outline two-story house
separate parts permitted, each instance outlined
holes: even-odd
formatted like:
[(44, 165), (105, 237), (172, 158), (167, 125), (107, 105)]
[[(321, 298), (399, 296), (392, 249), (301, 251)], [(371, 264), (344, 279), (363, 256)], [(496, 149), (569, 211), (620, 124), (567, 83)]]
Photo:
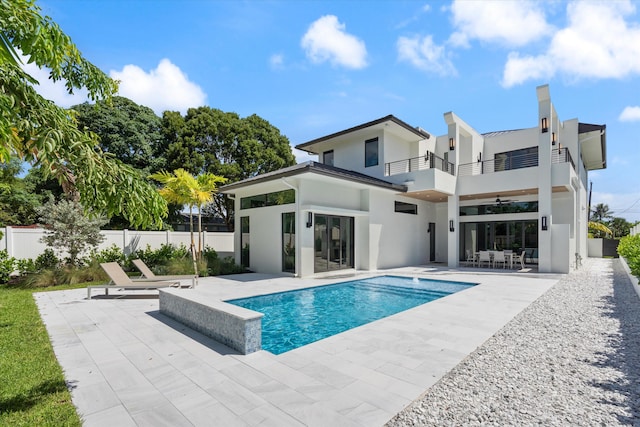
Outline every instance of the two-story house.
[(587, 171), (606, 167), (605, 125), (584, 124), (575, 119), (560, 121), (545, 85), (537, 88), (538, 116), (534, 127), (480, 134), (451, 111), (443, 115), (449, 130), (446, 135), (435, 136), (419, 127), (413, 127), (391, 115), (301, 144), (296, 148), (318, 155), (319, 162), (307, 162), (224, 186), (219, 190), (235, 199), (236, 261), (254, 271), (267, 273), (288, 272), (303, 277), (346, 269), (373, 270), (438, 262), (454, 268), (471, 253), (487, 249), (510, 249), (516, 252), (526, 251), (528, 262), (537, 264), (539, 272), (569, 272), (578, 256), (586, 257), (588, 212)]

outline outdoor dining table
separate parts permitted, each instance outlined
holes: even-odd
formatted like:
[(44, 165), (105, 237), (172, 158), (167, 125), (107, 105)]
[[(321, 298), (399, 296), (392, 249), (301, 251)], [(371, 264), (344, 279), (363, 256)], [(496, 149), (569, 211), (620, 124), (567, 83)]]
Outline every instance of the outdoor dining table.
[[(508, 264), (510, 269), (513, 269), (513, 266), (514, 252), (504, 252), (506, 264), (507, 262)], [(499, 251), (492, 250), (488, 250), (491, 261), (492, 265), (494, 261), (494, 254)], [(474, 251), (474, 265), (478, 264), (479, 256), (480, 251), (476, 251), (475, 253)]]

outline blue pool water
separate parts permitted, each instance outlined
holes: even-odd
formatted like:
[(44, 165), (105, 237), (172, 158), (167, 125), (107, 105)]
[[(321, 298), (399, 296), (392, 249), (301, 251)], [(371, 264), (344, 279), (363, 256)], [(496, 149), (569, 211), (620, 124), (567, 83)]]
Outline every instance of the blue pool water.
[(226, 301), (230, 303), (263, 313), (262, 324), (262, 348), (275, 354), (279, 354), (359, 326), (397, 313), (474, 286), (469, 283), (420, 279), (395, 276), (382, 276), (330, 285)]

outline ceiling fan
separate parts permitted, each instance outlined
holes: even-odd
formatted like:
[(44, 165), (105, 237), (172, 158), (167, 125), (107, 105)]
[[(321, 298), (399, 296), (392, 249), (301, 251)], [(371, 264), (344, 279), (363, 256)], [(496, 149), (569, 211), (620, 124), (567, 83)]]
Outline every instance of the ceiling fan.
[(501, 199), (499, 195), (498, 194), (494, 202), (488, 202), (482, 203), (482, 205), (501, 206), (515, 202), (519, 201), (518, 200), (512, 199)]
[(507, 204), (514, 202), (518, 201), (517, 200), (507, 199), (500, 199), (500, 197), (501, 196), (497, 195), (495, 202), (496, 205), (501, 206), (506, 203)]

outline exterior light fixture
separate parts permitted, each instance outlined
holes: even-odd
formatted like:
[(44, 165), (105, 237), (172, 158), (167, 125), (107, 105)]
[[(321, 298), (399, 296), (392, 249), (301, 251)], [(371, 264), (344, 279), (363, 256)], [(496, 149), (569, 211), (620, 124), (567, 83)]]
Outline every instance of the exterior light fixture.
[(455, 220), (451, 219), (449, 221), (449, 230), (450, 232), (454, 232), (455, 230), (454, 225), (454, 221)]
[(541, 132), (544, 133), (548, 132), (548, 119), (545, 117), (541, 119)]
[(546, 216), (542, 216), (541, 219), (541, 229), (544, 230), (548, 230), (547, 218)]
[(557, 140), (557, 136), (555, 132), (552, 132), (552, 145), (556, 145)]
[(306, 225), (307, 228), (311, 228), (313, 224), (313, 216), (312, 212), (308, 212), (308, 217)]
[(455, 142), (454, 138), (449, 138), (449, 150), (454, 150), (455, 146)]

